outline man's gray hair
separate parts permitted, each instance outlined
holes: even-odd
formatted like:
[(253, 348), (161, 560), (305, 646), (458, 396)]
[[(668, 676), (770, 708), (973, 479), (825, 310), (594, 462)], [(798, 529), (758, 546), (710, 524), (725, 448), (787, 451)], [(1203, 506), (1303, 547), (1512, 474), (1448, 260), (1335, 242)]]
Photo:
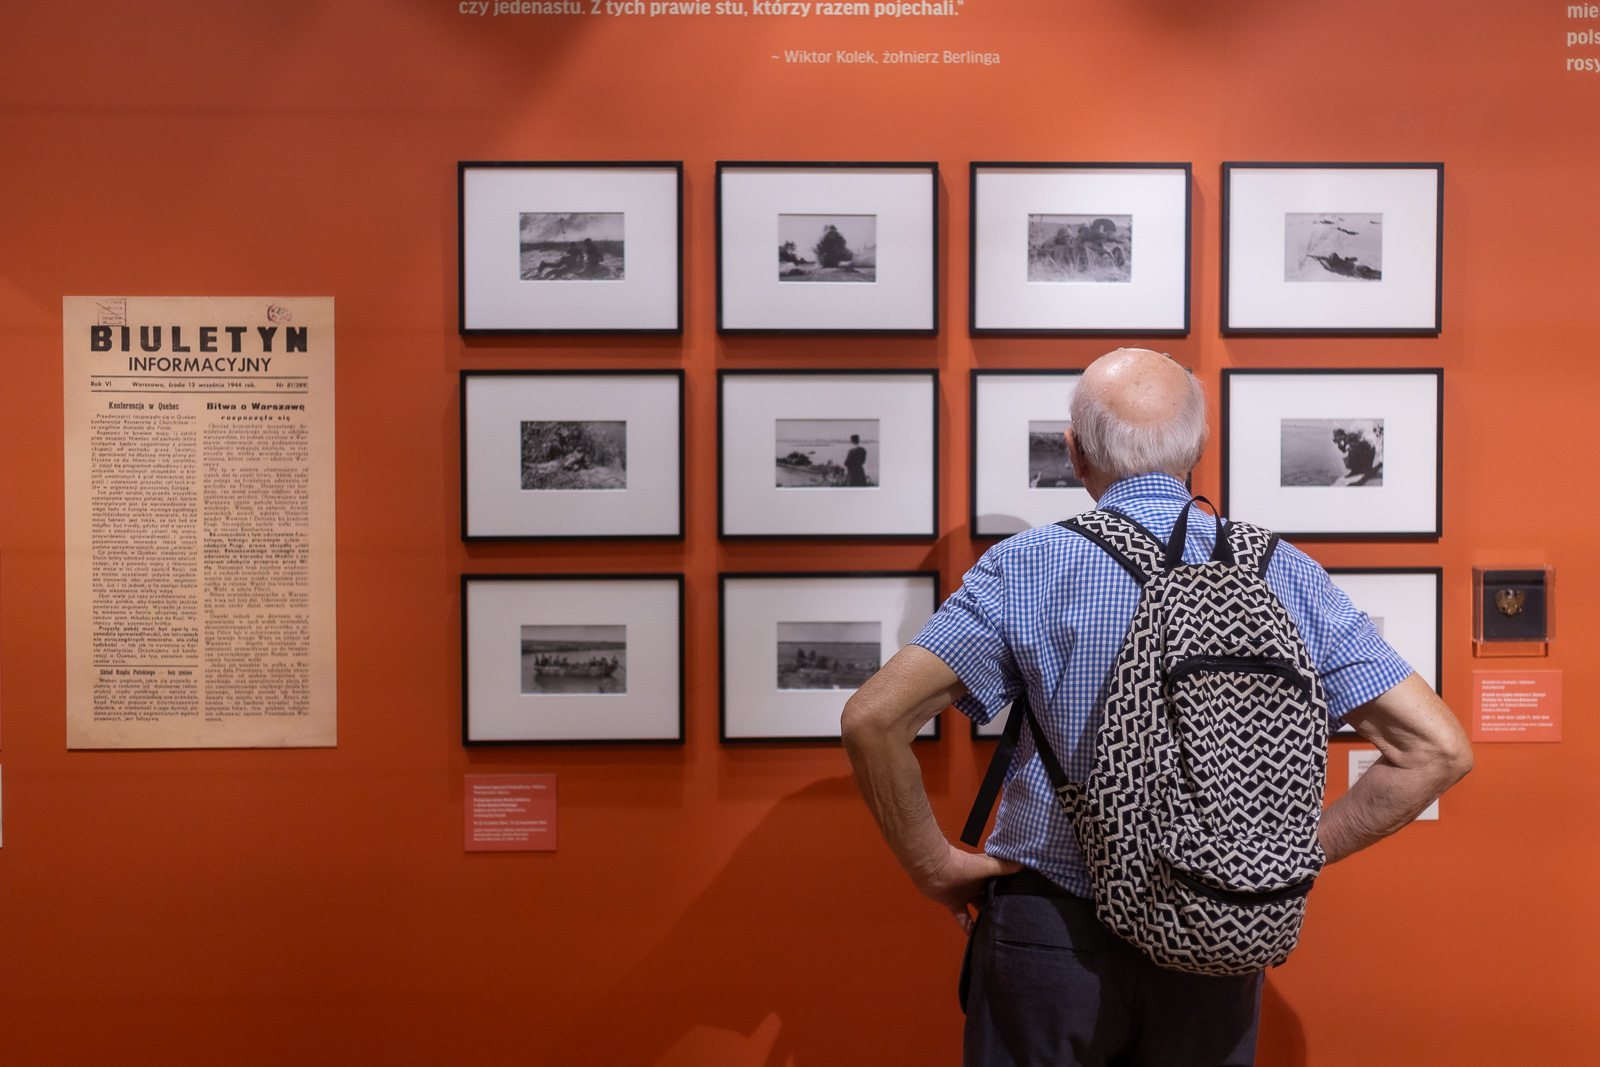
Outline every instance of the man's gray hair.
[(1069, 410), (1074, 436), (1089, 462), (1113, 480), (1144, 473), (1163, 472), (1182, 478), (1195, 468), (1208, 440), (1204, 387), (1192, 374), (1186, 374), (1187, 387), (1178, 411), (1163, 424), (1134, 425), (1115, 415), (1092, 389), (1075, 388)]

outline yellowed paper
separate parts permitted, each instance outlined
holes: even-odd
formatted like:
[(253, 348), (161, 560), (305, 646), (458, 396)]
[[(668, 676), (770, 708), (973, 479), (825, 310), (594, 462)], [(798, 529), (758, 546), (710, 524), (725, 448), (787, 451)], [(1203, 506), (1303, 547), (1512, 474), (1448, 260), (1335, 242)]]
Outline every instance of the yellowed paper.
[(336, 744), (336, 695), (334, 314), (332, 298), (68, 297), (64, 299), (67, 687), (67, 739), (70, 748), (297, 747)]

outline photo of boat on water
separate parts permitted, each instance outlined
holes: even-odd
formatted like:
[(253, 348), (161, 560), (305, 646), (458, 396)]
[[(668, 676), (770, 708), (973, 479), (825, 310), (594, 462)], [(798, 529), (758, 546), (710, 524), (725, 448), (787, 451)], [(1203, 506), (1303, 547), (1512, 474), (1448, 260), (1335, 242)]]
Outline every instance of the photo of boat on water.
[(870, 488), (879, 486), (879, 419), (776, 419), (775, 424), (776, 464), (775, 485), (778, 489), (847, 487)]
[(521, 630), (521, 693), (526, 694), (619, 694), (627, 692), (626, 625), (522, 625)]
[(777, 687), (781, 690), (820, 690), (857, 689), (880, 668), (882, 622), (777, 622)]
[(1314, 213), (1290, 212), (1285, 214), (1285, 282), (1377, 282), (1382, 280), (1382, 213)]

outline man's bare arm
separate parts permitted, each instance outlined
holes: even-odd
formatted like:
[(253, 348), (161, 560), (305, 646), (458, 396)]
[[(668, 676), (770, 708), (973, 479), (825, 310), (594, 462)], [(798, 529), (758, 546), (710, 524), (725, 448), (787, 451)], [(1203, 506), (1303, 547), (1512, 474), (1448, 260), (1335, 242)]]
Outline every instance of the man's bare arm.
[(1474, 761), (1467, 737), (1449, 708), (1415, 672), (1387, 692), (1348, 713), (1344, 721), (1380, 750), (1381, 756), (1347, 793), (1323, 811), (1318, 838), (1330, 863), (1346, 857), (1403, 828), (1439, 796), (1471, 770)]
[(972, 925), (968, 905), (978, 902), (986, 879), (1018, 870), (1018, 865), (958, 849), (943, 836), (931, 811), (911, 742), (925, 723), (967, 692), (964, 686), (942, 659), (915, 645), (904, 647), (854, 694), (845, 706), (841, 724), (844, 740), (861, 793), (898, 860), (924, 895), (946, 907), (965, 931)]

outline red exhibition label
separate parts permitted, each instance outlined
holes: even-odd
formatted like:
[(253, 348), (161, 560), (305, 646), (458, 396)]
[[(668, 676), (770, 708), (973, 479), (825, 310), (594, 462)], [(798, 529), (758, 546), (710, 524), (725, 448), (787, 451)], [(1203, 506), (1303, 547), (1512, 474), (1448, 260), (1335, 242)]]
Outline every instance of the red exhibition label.
[(1474, 671), (1474, 704), (1472, 739), (1477, 742), (1559, 742), (1561, 737), (1562, 672), (1557, 670), (1531, 671)]
[(465, 846), (466, 851), (555, 851), (557, 843), (556, 774), (501, 774), (497, 775), (468, 775), (464, 776)]

